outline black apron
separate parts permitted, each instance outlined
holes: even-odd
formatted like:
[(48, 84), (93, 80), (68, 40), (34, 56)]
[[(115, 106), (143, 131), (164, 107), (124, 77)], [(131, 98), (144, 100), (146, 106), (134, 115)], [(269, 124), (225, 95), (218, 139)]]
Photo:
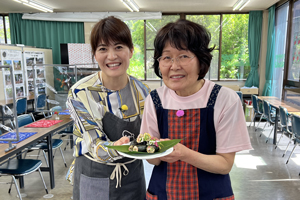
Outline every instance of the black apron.
[[(104, 164), (96, 162), (88, 158), (89, 155), (76, 157), (73, 194), (73, 198), (79, 200), (140, 200), (145, 199), (146, 187), (143, 164), (142, 160), (134, 160), (129, 158), (125, 158), (117, 160), (114, 163)], [(139, 135), (141, 120), (139, 114), (134, 121), (130, 122), (119, 118), (110, 112), (106, 112), (102, 120), (103, 124), (103, 130), (111, 141), (115, 141), (119, 139), (123, 136), (127, 136), (133, 134), (135, 138)], [(116, 167), (117, 163), (126, 163), (130, 161), (130, 163), (122, 165), (118, 168)], [(117, 174), (113, 173), (114, 170), (122, 170)], [(122, 177), (118, 181), (116, 176), (120, 176), (122, 173)]]

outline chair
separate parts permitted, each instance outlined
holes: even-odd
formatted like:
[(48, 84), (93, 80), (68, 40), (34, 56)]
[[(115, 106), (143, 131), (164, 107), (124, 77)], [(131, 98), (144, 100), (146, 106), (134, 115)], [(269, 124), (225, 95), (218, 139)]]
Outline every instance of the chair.
[(17, 115), (26, 113), (27, 111), (27, 98), (25, 97), (23, 98), (17, 99), (16, 104)]
[(287, 165), (289, 161), (296, 147), (296, 146), (300, 144), (300, 116), (294, 115), (292, 113), (291, 118), (291, 120), (292, 132), (294, 136), (294, 146), (292, 151), (287, 161), (286, 162)]
[[(41, 149), (43, 152), (43, 153), (47, 166), (49, 166), (47, 157), (45, 151), (46, 153), (47, 147), (47, 142), (43, 141), (42, 141), (36, 145), (31, 147), (25, 152), (24, 157), (25, 158), (27, 154), (28, 151), (35, 150), (39, 150), (37, 157), (38, 159)], [(32, 115), (33, 114), (25, 114), (17, 117), (19, 127), (21, 127), (31, 123), (34, 121), (35, 121)], [(65, 166), (67, 167), (66, 163), (61, 147), (63, 143), (64, 142), (60, 139), (52, 139), (52, 149), (55, 149), (60, 148), (60, 150)], [(53, 155), (54, 157), (55, 153), (55, 151)]]
[[(16, 102), (16, 109), (17, 115), (23, 114), (27, 112), (27, 98), (25, 97), (23, 98), (17, 99)], [(12, 125), (12, 129), (14, 126), (12, 120), (11, 120), (14, 116), (13, 117), (13, 112), (8, 106), (4, 106), (3, 108), (2, 106), (3, 112), (3, 114), (7, 117), (10, 122), (10, 124)]]
[(8, 193), (10, 193), (13, 182), (14, 182), (18, 195), (20, 200), (22, 200), (22, 197), (15, 177), (18, 177), (27, 175), (32, 173), (33, 172), (38, 171), (42, 180), (45, 190), (48, 195), (48, 191), (44, 180), (40, 169), (42, 162), (41, 160), (27, 159), (11, 159), (4, 163), (0, 166), (0, 176), (10, 176), (13, 178), (12, 179)]
[[(47, 97), (46, 94), (39, 94), (37, 97), (36, 110), (45, 110), (46, 108)], [(37, 111), (38, 112), (34, 112), (35, 118), (37, 119), (50, 117), (51, 116), (46, 116), (45, 112), (41, 112)], [(43, 117), (38, 116), (41, 114), (43, 114)]]
[(254, 116), (249, 126), (250, 127), (253, 121), (253, 124), (256, 118), (256, 116), (260, 116), (264, 113), (261, 111), (260, 111), (258, 103), (258, 99), (256, 95), (251, 95), (252, 103), (254, 114)]
[[(67, 128), (62, 131), (61, 131), (58, 133), (60, 136), (59, 140), (60, 139), (63, 137), (68, 136), (70, 137), (67, 139), (67, 143), (64, 149), (65, 152), (66, 148), (73, 139), (73, 126), (71, 126)], [(51, 116), (53, 112), (58, 111), (63, 111), (62, 107), (60, 106), (55, 106), (51, 108), (50, 110)], [(72, 146), (71, 147), (72, 149)]]
[[(280, 141), (284, 134), (285, 133), (287, 133), (289, 136), (290, 140), (287, 147), (287, 149), (292, 139), (292, 133), (291, 126), (289, 126), (289, 118), (287, 109), (281, 106), (279, 106), (280, 119), (279, 124), (279, 125), (281, 129), (282, 133), (275, 147), (275, 149), (277, 148)], [(284, 152), (283, 157), (285, 154)]]
[[(0, 176), (10, 176), (13, 178), (12, 179), (8, 193), (12, 192), (11, 191), (12, 183), (14, 182), (20, 200), (22, 200), (22, 197), (15, 177), (25, 176), (26, 175), (38, 170), (41, 178), (47, 194), (48, 194), (48, 191), (41, 172), (40, 168), (42, 164), (41, 160), (23, 159), (10, 159), (6, 162), (1, 164), (0, 167)], [(0, 134), (1, 136), (2, 132), (0, 129)]]
[[(266, 142), (267, 143), (270, 136), (274, 128), (275, 122), (275, 118), (271, 116), (271, 112), (270, 105), (268, 101), (263, 100), (263, 113), (261, 117), (259, 123), (263, 117), (264, 118), (267, 120), (267, 121), (264, 126), (263, 130), (262, 131), (264, 130), (267, 123), (270, 123), (268, 124), (273, 125), (273, 127), (269, 134), (267, 139)], [(262, 134), (261, 132), (260, 137)]]
[(242, 104), (243, 106), (243, 95), (241, 91), (236, 91), (236, 92), (240, 98)]

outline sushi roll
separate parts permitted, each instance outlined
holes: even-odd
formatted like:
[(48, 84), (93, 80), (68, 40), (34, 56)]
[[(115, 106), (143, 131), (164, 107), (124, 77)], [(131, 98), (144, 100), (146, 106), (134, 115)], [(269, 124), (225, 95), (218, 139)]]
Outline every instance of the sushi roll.
[(139, 143), (145, 142), (144, 141), (144, 136), (145, 135), (141, 134), (137, 136), (139, 137), (136, 138), (136, 142)]
[(153, 153), (159, 150), (159, 147), (154, 145), (150, 145), (148, 146), (147, 147), (147, 153)]
[(144, 137), (143, 135), (144, 139), (144, 141), (150, 141), (151, 139), (151, 135), (148, 133), (144, 133)]
[(130, 145), (128, 149), (131, 153), (132, 152), (134, 147), (134, 145)]
[(137, 145), (133, 147), (133, 152), (146, 152), (147, 145)]

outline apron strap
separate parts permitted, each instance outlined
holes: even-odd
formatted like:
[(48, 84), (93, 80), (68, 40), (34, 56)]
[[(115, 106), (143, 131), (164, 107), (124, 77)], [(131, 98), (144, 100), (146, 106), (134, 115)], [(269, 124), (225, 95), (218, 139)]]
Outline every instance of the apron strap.
[(214, 108), (215, 103), (219, 92), (222, 86), (217, 84), (215, 84), (211, 93), (208, 101), (207, 106), (208, 107)]
[(131, 160), (124, 163), (103, 163), (96, 160), (92, 158), (87, 154), (84, 154), (85, 157), (91, 160), (105, 165), (105, 164), (108, 165), (115, 166), (115, 167), (110, 176), (111, 181), (112, 180), (116, 178), (117, 182), (116, 184), (116, 188), (121, 187), (122, 172), (121, 167), (125, 168), (124, 169), (123, 175), (126, 176), (129, 174), (129, 171), (127, 167), (126, 168), (126, 164), (132, 163), (133, 162), (137, 160), (135, 159)]
[(156, 89), (154, 91), (153, 89), (150, 93), (151, 96), (156, 109), (157, 111), (158, 108), (162, 108), (162, 106), (161, 101)]

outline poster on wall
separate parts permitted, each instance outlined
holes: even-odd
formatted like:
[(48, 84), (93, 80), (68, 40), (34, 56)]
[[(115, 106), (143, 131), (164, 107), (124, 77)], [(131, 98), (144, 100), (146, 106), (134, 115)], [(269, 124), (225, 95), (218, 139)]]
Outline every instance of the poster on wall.
[[(22, 58), (22, 52), (19, 50), (3, 50), (5, 49), (1, 50), (1, 63), (4, 65), (12, 65), (13, 67), (13, 74), (10, 74), (9, 68), (2, 69), (3, 78), (5, 95), (5, 99), (12, 99), (13, 97), (13, 92), (15, 92), (17, 98), (26, 96), (25, 84), (24, 79), (23, 67)], [(12, 90), (12, 86), (11, 77), (12, 76), (15, 86), (15, 91)]]
[[(39, 52), (35, 51), (33, 52), (29, 51), (25, 51), (24, 53), (25, 73), (27, 78), (26, 82), (27, 88), (27, 92), (29, 95), (33, 95), (34, 93), (33, 88), (34, 90), (33, 79), (33, 69), (32, 65), (35, 64), (45, 64), (44, 57), (44, 52)], [(35, 73), (36, 81), (36, 85), (38, 88), (38, 92), (39, 94), (44, 93), (46, 92), (45, 87), (46, 80), (45, 77), (46, 77), (45, 70), (45, 66), (37, 66), (36, 69), (36, 75)]]

